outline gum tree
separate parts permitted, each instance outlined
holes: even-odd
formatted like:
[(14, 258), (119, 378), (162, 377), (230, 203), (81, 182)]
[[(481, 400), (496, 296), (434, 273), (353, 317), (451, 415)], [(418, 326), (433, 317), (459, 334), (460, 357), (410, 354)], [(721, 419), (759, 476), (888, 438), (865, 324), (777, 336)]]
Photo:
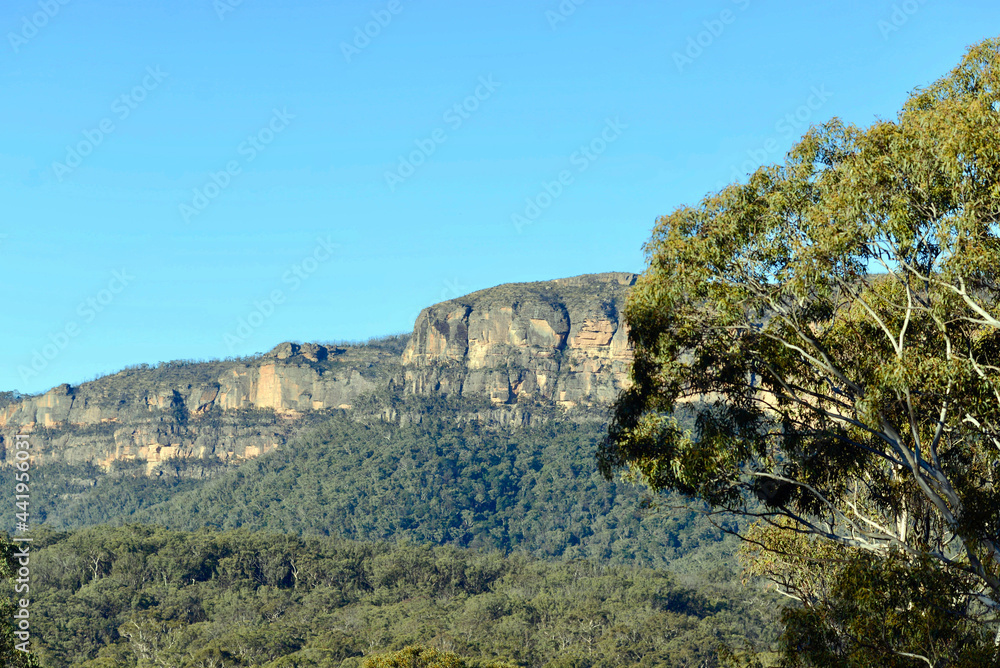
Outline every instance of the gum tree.
[[(632, 387), (620, 396), (598, 462), (606, 478), (621, 469), (658, 491), (676, 491), (705, 502), (712, 508), (759, 519), (747, 538), (755, 572), (769, 577), (802, 605), (787, 614), (786, 654), (791, 662), (844, 665), (851, 648), (865, 647), (912, 665), (954, 665), (985, 660), (981, 644), (1000, 640), (1000, 351), (1000, 40), (989, 40), (972, 48), (948, 76), (912, 94), (897, 118), (860, 129), (835, 120), (811, 130), (790, 152), (784, 165), (761, 168), (747, 180), (660, 218), (645, 249), (649, 265), (630, 294), (626, 314), (635, 351)], [(876, 594), (892, 610), (922, 612), (921, 581), (953, 595), (935, 598), (934, 609), (948, 611), (937, 621), (897, 621), (926, 628), (898, 641), (858, 624), (860, 611), (835, 613), (836, 600), (891, 580), (899, 586)], [(694, 415), (694, 429), (683, 430), (675, 417), (682, 408)], [(794, 629), (813, 629), (795, 644)]]

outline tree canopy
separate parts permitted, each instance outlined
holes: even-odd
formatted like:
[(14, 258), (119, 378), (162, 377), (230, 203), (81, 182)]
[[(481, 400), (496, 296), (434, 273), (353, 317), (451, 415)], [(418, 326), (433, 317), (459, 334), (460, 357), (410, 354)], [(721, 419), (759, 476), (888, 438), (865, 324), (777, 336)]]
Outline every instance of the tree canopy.
[(607, 564), (600, 560), (544, 561), (527, 555), (408, 543), (378, 543), (239, 530), (180, 532), (147, 525), (94, 527), (63, 534), (43, 528), (33, 530), (32, 557), (32, 664), (8, 662), (0, 643), (0, 666), (28, 666), (104, 668), (206, 667), (321, 668), (449, 668), (660, 666), (687, 668), (715, 666), (719, 647), (746, 639), (765, 647), (772, 639), (767, 601), (738, 600), (706, 585), (690, 588), (666, 571)]
[(21, 615), (21, 611), (28, 609), (17, 605), (21, 601), (29, 602), (33, 596), (15, 591), (14, 582), (20, 564), (18, 556), (20, 546), (11, 541), (6, 534), (0, 533), (0, 580), (3, 584), (4, 593), (0, 595), (0, 616), (7, 621), (0, 630), (0, 666), (15, 668), (27, 668), (40, 665), (35, 659), (32, 642), (14, 634), (21, 628), (16, 623), (20, 620), (15, 618), (15, 614)]
[[(1000, 40), (976, 44), (949, 75), (912, 94), (897, 118), (860, 128), (835, 120), (812, 129), (790, 151), (784, 164), (762, 167), (747, 179), (660, 218), (645, 249), (649, 265), (629, 296), (626, 315), (635, 352), (632, 387), (620, 396), (598, 461), (606, 478), (622, 468), (657, 491), (675, 490), (707, 502), (711, 508), (760, 518), (748, 540), (753, 572), (769, 577), (802, 605), (786, 613), (786, 659), (806, 665), (869, 665), (875, 655), (908, 665), (980, 665), (997, 660), (993, 647), (1000, 598), (1000, 343)], [(882, 626), (860, 623), (877, 608), (899, 613)], [(695, 428), (682, 429), (676, 417), (681, 410), (694, 412)], [(865, 592), (888, 604), (858, 603)], [(894, 622), (909, 633), (886, 634)]]

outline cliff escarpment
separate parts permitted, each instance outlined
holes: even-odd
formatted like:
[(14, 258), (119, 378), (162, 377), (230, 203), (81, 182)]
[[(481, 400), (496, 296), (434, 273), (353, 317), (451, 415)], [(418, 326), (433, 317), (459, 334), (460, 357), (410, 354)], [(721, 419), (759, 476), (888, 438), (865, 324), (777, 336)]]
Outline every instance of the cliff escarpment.
[(62, 385), (34, 397), (5, 393), (0, 405), (0, 446), (3, 460), (9, 463), (15, 434), (29, 432), (34, 462), (94, 463), (106, 467), (121, 461), (145, 462), (147, 471), (167, 469), (173, 460), (209, 460), (233, 463), (268, 453), (334, 411), (357, 413), (359, 404), (370, 414), (388, 420), (420, 420), (398, 408), (401, 398), (439, 396), (468, 406), (469, 417), (506, 426), (529, 424), (533, 410), (559, 407), (600, 417), (627, 382), (631, 353), (620, 312), (636, 274), (606, 273), (535, 283), (506, 284), (432, 306), (421, 311), (412, 334), (373, 341), (363, 345), (281, 344), (263, 356), (241, 360), (140, 365), (76, 386)]
[(485, 395), (495, 404), (525, 404), (552, 403), (565, 408), (607, 406), (627, 382), (631, 354), (627, 333), (620, 314), (628, 287), (635, 283), (635, 273), (607, 273), (536, 283), (510, 284), (478, 292), (423, 309), (402, 358), (407, 393), (456, 396)]
[(145, 461), (149, 469), (172, 458), (217, 458), (224, 461), (251, 458), (283, 445), (289, 438), (329, 410), (349, 410), (357, 396), (391, 385), (398, 354), (367, 347), (345, 348), (284, 343), (260, 358), (242, 362), (173, 363), (134, 367), (78, 386), (60, 385), (39, 396), (25, 397), (0, 407), (0, 442), (11, 443), (15, 433), (30, 433), (36, 461), (90, 462), (106, 466), (115, 461)]

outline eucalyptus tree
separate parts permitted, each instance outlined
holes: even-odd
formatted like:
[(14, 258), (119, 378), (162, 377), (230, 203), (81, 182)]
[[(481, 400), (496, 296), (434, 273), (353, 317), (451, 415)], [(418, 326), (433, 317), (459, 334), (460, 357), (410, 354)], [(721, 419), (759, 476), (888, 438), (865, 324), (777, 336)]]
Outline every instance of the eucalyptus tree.
[[(645, 249), (649, 265), (629, 296), (626, 315), (635, 352), (631, 387), (619, 397), (598, 462), (606, 478), (621, 469), (658, 491), (674, 490), (708, 503), (711, 508), (758, 518), (747, 538), (754, 571), (767, 576), (804, 605), (789, 613), (790, 623), (814, 614), (810, 642), (788, 645), (789, 661), (843, 663), (858, 646), (915, 665), (956, 665), (997, 660), (992, 648), (1000, 623), (1000, 243), (1000, 40), (976, 44), (949, 75), (912, 94), (896, 118), (860, 128), (834, 120), (807, 132), (780, 165), (762, 167), (747, 179), (660, 218)], [(930, 605), (920, 591), (946, 582), (950, 596), (936, 598), (933, 607), (948, 613), (908, 639), (887, 637), (885, 631), (833, 613), (837, 601), (892, 580), (899, 588), (874, 594), (899, 613)], [(695, 414), (694, 429), (683, 429), (676, 418), (680, 408)], [(921, 577), (891, 579), (901, 569)]]

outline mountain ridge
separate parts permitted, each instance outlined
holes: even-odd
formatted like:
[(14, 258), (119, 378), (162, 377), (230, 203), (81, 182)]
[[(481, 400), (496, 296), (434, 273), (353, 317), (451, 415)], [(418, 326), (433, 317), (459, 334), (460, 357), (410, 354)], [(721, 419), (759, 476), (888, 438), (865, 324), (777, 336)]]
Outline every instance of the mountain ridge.
[(420, 312), (411, 335), (390, 337), (360, 345), (283, 342), (260, 357), (229, 361), (179, 362), (133, 367), (75, 386), (61, 384), (40, 395), (20, 396), (7, 392), (0, 407), (0, 460), (11, 463), (8, 447), (16, 433), (32, 433), (34, 462), (94, 463), (108, 469), (116, 461), (145, 462), (147, 474), (171, 459), (212, 459), (230, 463), (251, 459), (281, 446), (323, 417), (339, 411), (356, 412), (359, 401), (384, 420), (420, 420), (394, 407), (406, 395), (460, 397), (476, 405), (475, 418), (505, 425), (529, 424), (535, 414), (554, 407), (599, 419), (627, 382), (631, 351), (620, 312), (636, 273), (608, 272), (538, 282), (503, 284), (430, 306)]

